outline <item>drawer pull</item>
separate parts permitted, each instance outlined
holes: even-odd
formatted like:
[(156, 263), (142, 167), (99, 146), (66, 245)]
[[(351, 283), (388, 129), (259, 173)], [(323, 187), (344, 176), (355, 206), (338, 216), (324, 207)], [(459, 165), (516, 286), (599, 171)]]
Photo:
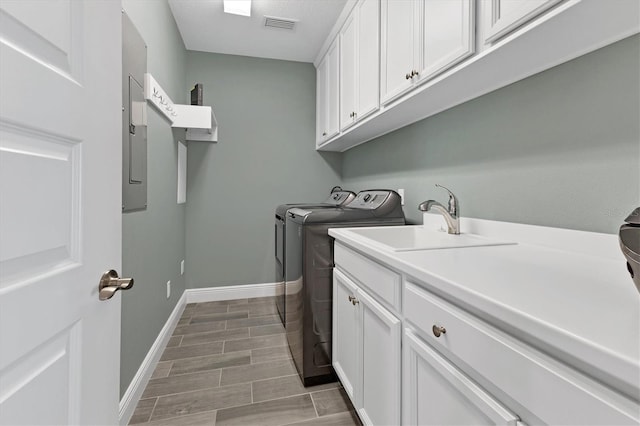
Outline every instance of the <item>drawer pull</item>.
[(446, 334), (446, 330), (445, 328), (441, 326), (433, 325), (432, 330), (433, 333), (436, 338), (440, 337), (442, 333), (443, 334)]
[(355, 305), (359, 303), (359, 302), (356, 297), (352, 296), (348, 296), (349, 301), (355, 306)]

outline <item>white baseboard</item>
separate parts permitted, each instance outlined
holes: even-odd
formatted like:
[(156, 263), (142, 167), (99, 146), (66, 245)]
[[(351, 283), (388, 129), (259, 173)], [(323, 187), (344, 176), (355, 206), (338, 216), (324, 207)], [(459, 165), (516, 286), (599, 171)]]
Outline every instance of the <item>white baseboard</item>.
[(187, 303), (186, 291), (180, 298), (145, 358), (122, 398), (119, 405), (119, 421), (120, 425), (127, 425), (132, 417), (138, 402), (143, 393), (156, 366), (182, 314)]
[(259, 284), (237, 285), (232, 286), (214, 287), (190, 289), (184, 290), (187, 298), (186, 303), (199, 303), (212, 301), (250, 298), (276, 296), (276, 283), (261, 283)]

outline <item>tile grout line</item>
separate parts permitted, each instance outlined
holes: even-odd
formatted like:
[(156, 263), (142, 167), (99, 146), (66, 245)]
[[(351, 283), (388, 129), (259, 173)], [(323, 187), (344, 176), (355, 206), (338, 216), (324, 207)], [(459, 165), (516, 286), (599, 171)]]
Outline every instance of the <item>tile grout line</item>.
[[(218, 386), (209, 387), (193, 389), (185, 391), (172, 393), (168, 394), (163, 394), (155, 396), (153, 396), (145, 398), (146, 399), (156, 398), (157, 399), (165, 397), (175, 396), (178, 395), (193, 392), (197, 392), (204, 391), (212, 389), (219, 389), (220, 387), (218, 383)], [(230, 386), (236, 386), (234, 385), (227, 385)], [(154, 407), (155, 409), (155, 404)]]
[(310, 391), (309, 394), (310, 398), (311, 398), (315, 413), (316, 413), (316, 418), (318, 418), (320, 417), (317, 409), (315, 401)]
[(153, 416), (153, 414), (156, 408), (159, 398), (160, 397), (156, 397), (155, 400), (154, 405), (152, 409), (148, 419), (146, 423), (150, 422)]

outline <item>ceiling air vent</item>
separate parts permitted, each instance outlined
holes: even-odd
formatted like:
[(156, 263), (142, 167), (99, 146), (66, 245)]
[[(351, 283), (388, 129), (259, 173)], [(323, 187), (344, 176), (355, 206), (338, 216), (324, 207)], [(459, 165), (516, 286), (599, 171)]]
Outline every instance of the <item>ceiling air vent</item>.
[(282, 29), (289, 30), (294, 30), (295, 26), (298, 21), (293, 19), (265, 16), (265, 27), (269, 27)]

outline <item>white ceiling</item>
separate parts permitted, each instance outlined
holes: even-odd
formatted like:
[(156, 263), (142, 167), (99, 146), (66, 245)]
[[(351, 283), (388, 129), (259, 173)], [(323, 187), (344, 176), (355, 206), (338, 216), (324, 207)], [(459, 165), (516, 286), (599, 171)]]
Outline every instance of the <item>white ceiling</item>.
[[(252, 0), (251, 17), (247, 17), (223, 13), (223, 0), (169, 0), (169, 4), (186, 47), (191, 50), (306, 62), (313, 62), (323, 43), (337, 19), (347, 0)], [(264, 27), (265, 16), (298, 20), (294, 30)]]

